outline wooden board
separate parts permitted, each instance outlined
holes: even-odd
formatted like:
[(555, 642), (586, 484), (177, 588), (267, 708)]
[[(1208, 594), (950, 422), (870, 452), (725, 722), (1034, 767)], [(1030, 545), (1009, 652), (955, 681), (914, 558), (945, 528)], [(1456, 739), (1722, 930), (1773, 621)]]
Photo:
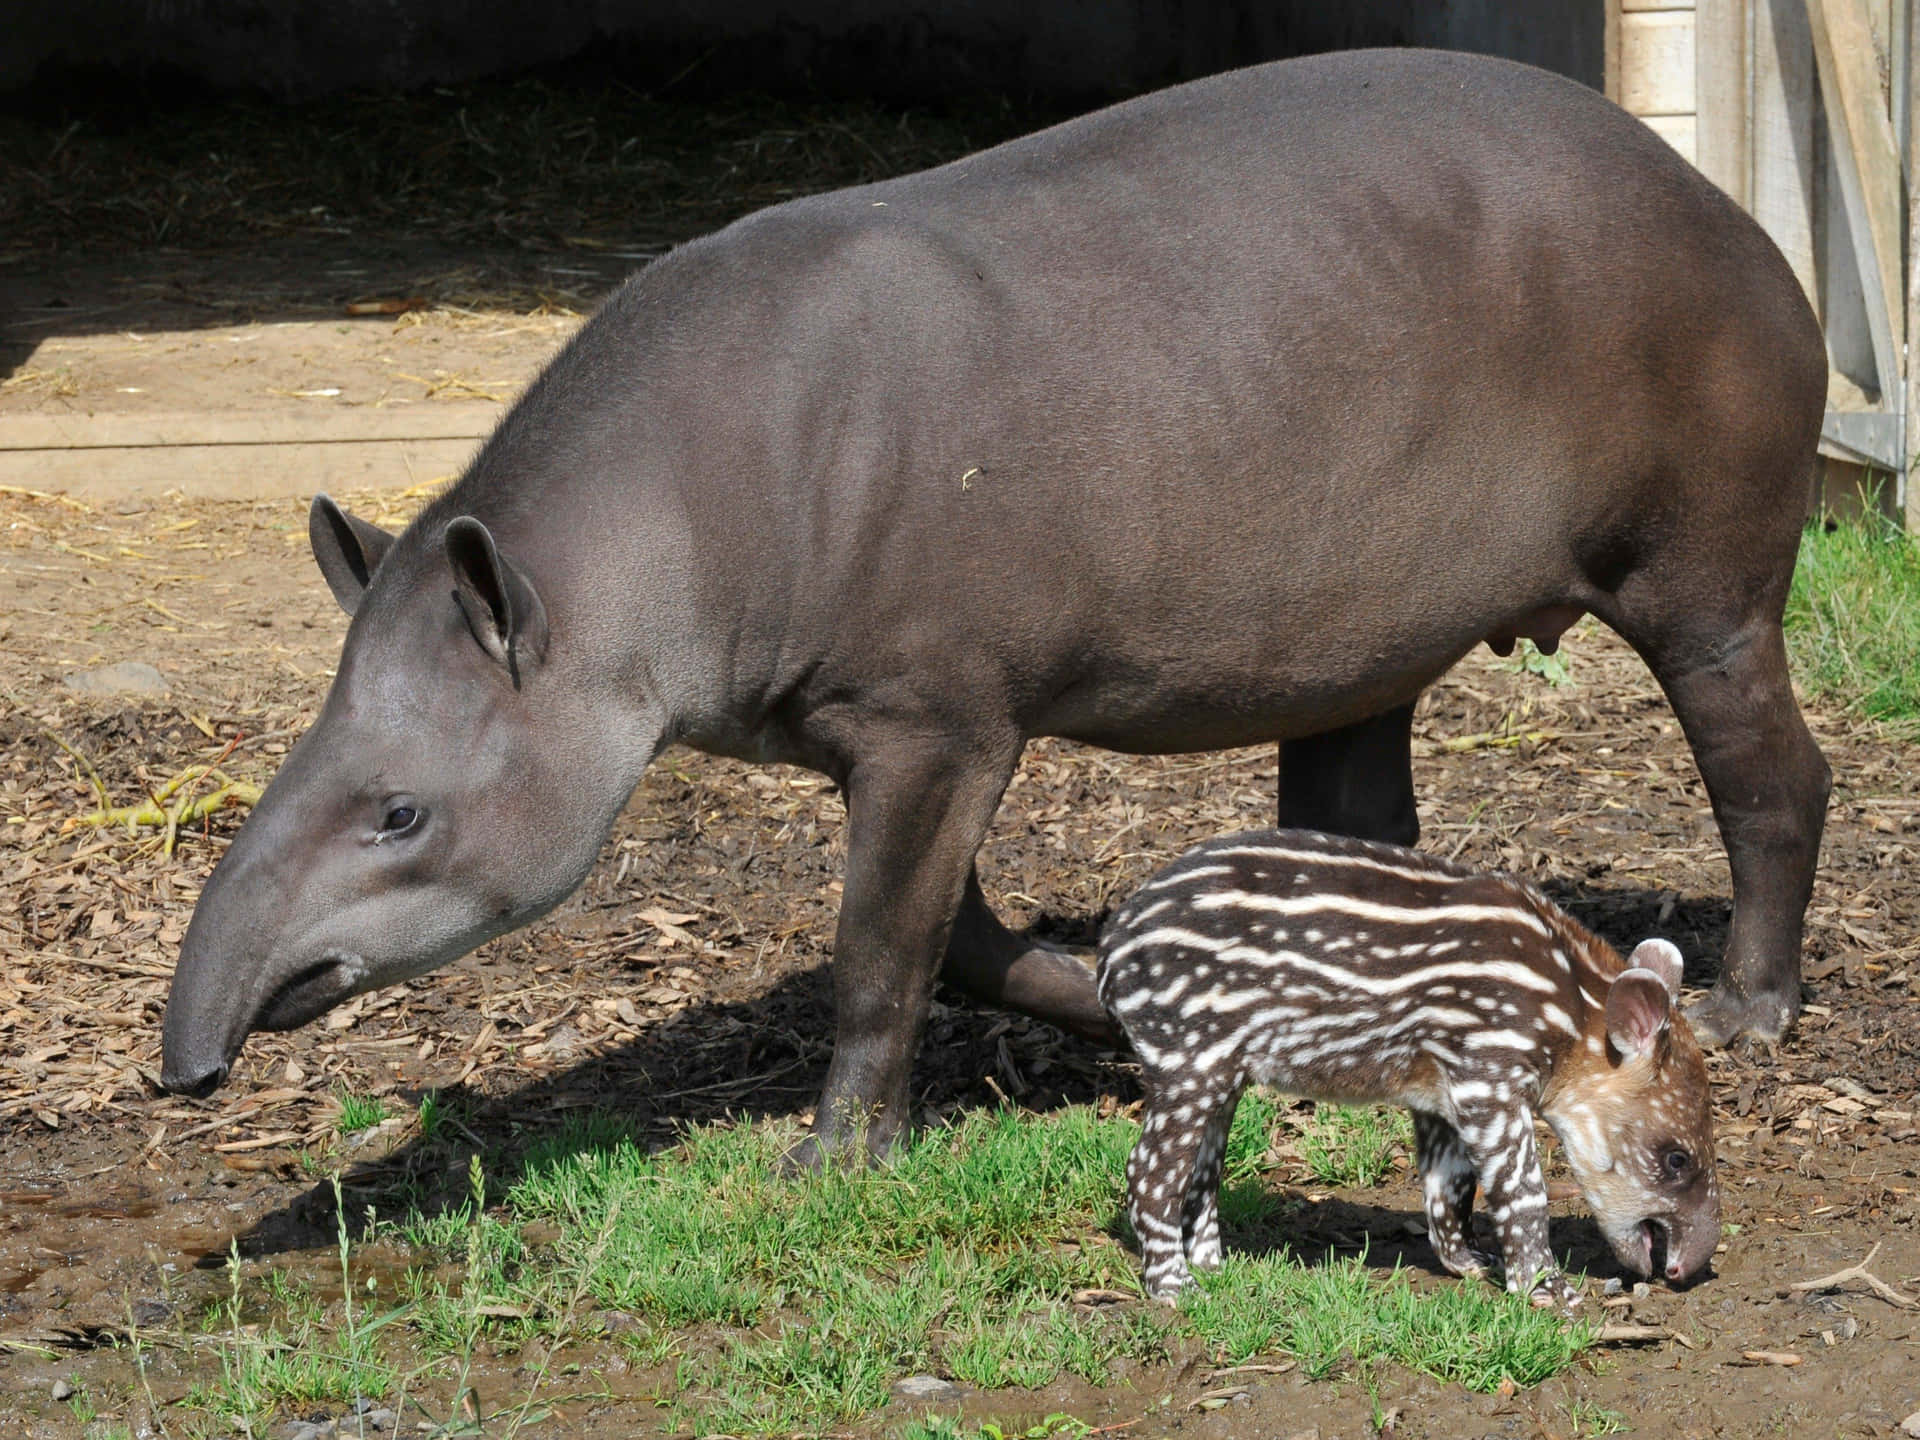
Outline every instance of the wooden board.
[(1806, 0), (1811, 35), (1829, 129), (1834, 170), (1840, 185), (1882, 392), (1890, 397), (1903, 373), (1899, 358), (1904, 339), (1900, 165), (1880, 76), (1879, 48), (1864, 0)]
[(1690, 10), (1624, 11), (1620, 19), (1620, 105), (1639, 117), (1689, 115), (1695, 112), (1695, 13)]
[(85, 497), (156, 496), (175, 489), (218, 498), (263, 498), (414, 484), (460, 474), (504, 411), (498, 405), (461, 403), (396, 410), (349, 408), (296, 412), (188, 414), (32, 414), (0, 417), (0, 485)]
[(1718, 186), (1744, 208), (1751, 204), (1751, 171), (1749, 141), (1750, 14), (1746, 0), (1700, 0), (1696, 8), (1695, 53), (1695, 106), (1697, 115), (1694, 163)]

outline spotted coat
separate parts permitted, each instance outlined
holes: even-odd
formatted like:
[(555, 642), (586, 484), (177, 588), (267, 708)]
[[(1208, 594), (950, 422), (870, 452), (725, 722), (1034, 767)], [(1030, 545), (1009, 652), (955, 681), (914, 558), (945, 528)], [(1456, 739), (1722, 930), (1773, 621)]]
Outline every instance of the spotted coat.
[(1623, 1266), (1651, 1274), (1656, 1234), (1664, 1240), (1666, 1277), (1679, 1281), (1704, 1267), (1719, 1237), (1709, 1086), (1702, 1054), (1674, 1005), (1680, 979), (1680, 953), (1664, 939), (1643, 941), (1628, 961), (1529, 886), (1397, 847), (1291, 830), (1226, 836), (1190, 851), (1147, 883), (1112, 918), (1102, 936), (1098, 966), (1099, 997), (1140, 1058), (1147, 1094), (1142, 1135), (1128, 1162), (1129, 1216), (1141, 1245), (1148, 1293), (1167, 1299), (1220, 1259), (1217, 1195), (1226, 1135), (1239, 1094), (1252, 1082), (1323, 1101), (1402, 1104), (1412, 1112), (1429, 1235), (1440, 1262), (1455, 1275), (1481, 1275), (1495, 1262), (1471, 1248), (1469, 1222), (1477, 1181), (1500, 1242), (1506, 1287), (1545, 1303), (1575, 1300), (1548, 1247), (1547, 1196), (1535, 1142), (1536, 1116), (1552, 1126), (1602, 1230)]

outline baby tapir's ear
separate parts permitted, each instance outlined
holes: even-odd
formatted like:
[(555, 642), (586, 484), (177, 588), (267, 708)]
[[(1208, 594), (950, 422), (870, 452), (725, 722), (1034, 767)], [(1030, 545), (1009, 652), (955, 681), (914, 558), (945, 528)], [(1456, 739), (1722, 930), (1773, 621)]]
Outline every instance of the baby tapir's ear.
[(1614, 980), (1604, 1009), (1609, 1040), (1623, 1059), (1635, 1059), (1651, 1054), (1671, 1025), (1673, 998), (1664, 976), (1649, 968), (1628, 968)]
[(1627, 961), (1628, 968), (1649, 969), (1662, 978), (1671, 996), (1678, 998), (1683, 972), (1683, 961), (1681, 953), (1673, 943), (1664, 939), (1653, 938), (1642, 941), (1635, 949)]

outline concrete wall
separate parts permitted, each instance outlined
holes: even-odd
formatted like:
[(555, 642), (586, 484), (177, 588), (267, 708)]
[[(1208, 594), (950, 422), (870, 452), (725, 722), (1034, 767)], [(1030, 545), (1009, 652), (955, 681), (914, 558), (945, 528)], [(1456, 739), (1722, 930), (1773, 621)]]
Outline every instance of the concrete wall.
[(984, 89), (1067, 101), (1115, 96), (1257, 60), (1362, 45), (1414, 45), (1479, 50), (1542, 64), (1594, 85), (1602, 84), (1602, 0), (1013, 0), (414, 0), (0, 0), (0, 93), (54, 82), (78, 69), (129, 75), (183, 75), (221, 88), (252, 89), (292, 101), (347, 88), (410, 89), (591, 55), (641, 86), (707, 91), (745, 86), (920, 100)]

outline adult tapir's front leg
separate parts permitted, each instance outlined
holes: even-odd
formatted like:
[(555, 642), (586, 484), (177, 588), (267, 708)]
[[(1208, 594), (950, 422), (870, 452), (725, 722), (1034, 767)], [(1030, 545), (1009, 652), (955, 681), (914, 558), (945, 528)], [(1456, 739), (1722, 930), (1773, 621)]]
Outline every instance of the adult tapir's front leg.
[(870, 1153), (881, 1156), (897, 1141), (909, 1119), (909, 1083), (935, 978), (961, 904), (974, 858), (1019, 756), (1019, 736), (983, 743), (977, 736), (892, 739), (872, 748), (854, 764), (845, 778), (849, 823), (848, 861), (832, 971), (836, 1016), (835, 1048), (811, 1136), (794, 1158), (807, 1165), (863, 1136)]

